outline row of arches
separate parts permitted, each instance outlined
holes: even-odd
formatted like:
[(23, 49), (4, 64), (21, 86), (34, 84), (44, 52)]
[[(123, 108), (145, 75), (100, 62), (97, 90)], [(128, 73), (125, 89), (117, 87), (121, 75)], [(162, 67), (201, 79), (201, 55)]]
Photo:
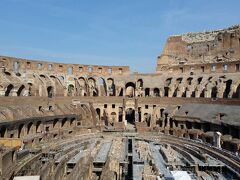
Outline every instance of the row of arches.
[(26, 136), (41, 133), (45, 133), (51, 131), (63, 129), (72, 128), (76, 126), (81, 125), (80, 121), (77, 120), (76, 117), (71, 117), (73, 118), (65, 118), (59, 119), (61, 118), (57, 118), (50, 120), (43, 120), (33, 121), (22, 123), (17, 123), (13, 126), (15, 127), (6, 126), (6, 125), (0, 127), (0, 136), (3, 138), (7, 138), (5, 137), (12, 138), (22, 138)]
[(66, 81), (63, 75), (58, 77), (52, 75), (50, 76), (39, 74), (41, 75), (34, 74), (34, 83), (30, 83), (19, 85), (20, 84), (15, 85), (14, 83), (8, 84), (6, 87), (0, 86), (3, 91), (5, 96), (45, 96), (49, 97), (58, 96), (116, 96), (139, 97), (194, 97), (217, 98), (240, 98), (240, 84), (239, 80), (235, 79), (229, 79), (225, 76), (213, 77), (189, 77), (185, 78), (181, 77), (175, 78), (171, 77), (164, 80), (159, 79), (161, 85), (157, 87), (145, 86), (143, 79), (139, 79), (135, 82), (128, 82), (124, 83), (120, 81), (116, 83), (113, 78), (109, 78), (105, 79), (101, 77), (83, 77), (76, 78), (72, 81)]

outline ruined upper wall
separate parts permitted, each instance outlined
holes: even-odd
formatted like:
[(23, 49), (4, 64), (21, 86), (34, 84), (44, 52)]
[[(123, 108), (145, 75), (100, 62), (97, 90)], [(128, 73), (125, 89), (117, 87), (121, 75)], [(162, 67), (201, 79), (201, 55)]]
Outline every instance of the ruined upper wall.
[(65, 74), (78, 76), (79, 75), (103, 75), (101, 76), (108, 75), (120, 75), (118, 76), (130, 74), (129, 73), (130, 71), (128, 66), (108, 66), (94, 65), (72, 64), (57, 63), (53, 62), (39, 61), (25, 59), (12, 57), (0, 56), (0, 67), (4, 67), (7, 71), (18, 73), (17, 72), (21, 73), (30, 72), (32, 71), (36, 73), (43, 74)]
[(183, 67), (191, 65), (193, 69), (196, 65), (207, 64), (227, 64), (231, 62), (240, 62), (240, 26), (238, 25), (225, 29), (219, 30), (206, 32), (194, 33), (189, 33), (181, 35), (177, 35), (169, 37), (162, 53), (158, 58), (157, 67), (157, 72), (166, 71), (172, 70), (175, 66)]

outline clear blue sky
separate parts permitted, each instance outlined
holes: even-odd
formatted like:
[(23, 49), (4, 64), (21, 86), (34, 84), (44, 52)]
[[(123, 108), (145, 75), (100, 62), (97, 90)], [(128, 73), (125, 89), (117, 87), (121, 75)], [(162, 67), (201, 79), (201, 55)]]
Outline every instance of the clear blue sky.
[(1, 13), (0, 18), (0, 54), (4, 55), (35, 59), (50, 60), (59, 62), (85, 64), (116, 65), (129, 65), (132, 71), (147, 72), (154, 72), (156, 65), (156, 58), (161, 52), (168, 36), (188, 32), (194, 32), (217, 29), (226, 27), (240, 23), (240, 0), (0, 0)]

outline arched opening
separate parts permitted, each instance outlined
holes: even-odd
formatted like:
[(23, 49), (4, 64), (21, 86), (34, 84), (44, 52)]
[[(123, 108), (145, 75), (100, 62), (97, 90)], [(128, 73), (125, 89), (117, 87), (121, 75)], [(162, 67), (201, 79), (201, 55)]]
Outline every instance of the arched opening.
[(115, 96), (115, 87), (114, 80), (112, 78), (108, 78), (107, 81), (107, 87), (108, 95), (111, 96)]
[(70, 96), (74, 96), (74, 85), (70, 84), (68, 87), (68, 94), (66, 95)]
[(24, 124), (20, 124), (18, 128), (18, 138), (21, 138), (22, 136), (22, 130), (24, 126)]
[(54, 119), (53, 124), (53, 128), (55, 128), (57, 123), (58, 123), (59, 120), (58, 119)]
[(91, 77), (91, 78), (88, 79), (88, 88), (89, 96), (98, 96), (98, 91), (96, 85), (96, 80), (95, 79)]
[(160, 92), (159, 88), (154, 88), (154, 95), (155, 97), (159, 97), (160, 96)]
[(15, 87), (11, 84), (10, 83), (7, 87), (7, 90), (5, 92), (5, 96), (9, 96), (11, 92), (11, 90)]
[(223, 96), (223, 98), (228, 98), (229, 94), (231, 90), (232, 80), (228, 80), (227, 82), (226, 80), (226, 86)]
[(96, 110), (98, 117), (99, 121), (101, 118), (101, 112), (100, 108), (97, 108)]
[(187, 97), (187, 94), (189, 90), (190, 89), (186, 88), (182, 95), (182, 97)]
[(21, 85), (17, 92), (17, 96), (23, 96), (23, 93), (25, 92), (23, 92), (25, 88), (25, 86), (23, 85)]
[(144, 122), (146, 122), (148, 127), (150, 127), (151, 117), (151, 115), (147, 113), (144, 113)]
[(169, 87), (164, 87), (164, 96), (167, 97), (169, 96)]
[(33, 87), (32, 83), (28, 83), (28, 96), (32, 96), (33, 94), (32, 89), (32, 85)]
[(232, 97), (235, 98), (240, 98), (240, 85), (239, 83), (238, 87), (237, 87), (235, 92)]
[(136, 96), (135, 95), (135, 84), (132, 82), (128, 82), (125, 87), (126, 89), (126, 96), (131, 98), (132, 97)]
[(199, 85), (200, 84), (201, 84), (203, 77), (200, 77), (197, 79)]
[(160, 111), (160, 117), (163, 117), (164, 108), (161, 108)]
[(117, 119), (116, 114), (117, 113), (113, 112), (111, 113), (110, 122), (111, 120), (110, 124), (113, 125), (114, 123), (114, 121), (115, 123)]
[(204, 98), (205, 96), (205, 89), (203, 89), (200, 95), (200, 97)]
[(67, 121), (67, 118), (64, 118), (61, 123), (61, 126), (63, 129)]
[(143, 88), (143, 80), (142, 79), (138, 79), (137, 84), (137, 88)]
[(120, 88), (119, 96), (123, 96), (123, 88)]
[(98, 82), (99, 90), (101, 92), (99, 92), (101, 96), (106, 96), (107, 95), (106, 90), (107, 92), (107, 87), (104, 79), (102, 78), (98, 78)]
[(121, 122), (123, 121), (122, 117), (123, 119), (123, 108), (121, 107), (119, 107), (119, 110), (118, 121)]
[(6, 127), (1, 127), (0, 130), (0, 134), (1, 138), (4, 138), (6, 135)]
[(31, 128), (33, 125), (33, 123), (31, 121), (27, 126), (27, 134), (31, 133)]
[(173, 97), (177, 97), (177, 94), (179, 90), (179, 88), (177, 87), (174, 92), (173, 95)]
[(213, 98), (217, 98), (217, 87), (215, 85), (212, 89), (211, 96)]
[(191, 86), (193, 78), (191, 77), (190, 76), (187, 80), (189, 86), (190, 84)]
[(70, 121), (70, 127), (72, 127), (76, 125), (76, 119), (74, 118), (73, 117)]
[(128, 108), (126, 111), (126, 118), (127, 122), (131, 124), (135, 124), (135, 110), (131, 108)]
[(42, 133), (38, 130), (40, 129), (41, 121), (38, 121), (36, 124), (36, 133)]
[(50, 86), (48, 87), (47, 88), (48, 97), (51, 98), (52, 98), (54, 94), (53, 88), (54, 87)]
[(146, 97), (150, 96), (150, 88), (145, 88), (145, 97)]
[(192, 91), (191, 97), (195, 97), (196, 95), (196, 91), (198, 90), (194, 89), (196, 90)]

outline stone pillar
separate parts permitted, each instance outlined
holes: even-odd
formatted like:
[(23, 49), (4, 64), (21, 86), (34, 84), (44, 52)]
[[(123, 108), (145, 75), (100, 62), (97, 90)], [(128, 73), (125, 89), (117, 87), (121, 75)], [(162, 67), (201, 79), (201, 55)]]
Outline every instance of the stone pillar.
[(214, 132), (214, 146), (216, 146), (216, 147), (221, 149), (221, 137), (223, 135), (219, 132)]
[(135, 122), (138, 122), (139, 117), (138, 116), (138, 108), (136, 108), (135, 113)]
[(122, 120), (126, 126), (127, 123), (126, 118), (126, 115), (125, 108), (123, 108)]

